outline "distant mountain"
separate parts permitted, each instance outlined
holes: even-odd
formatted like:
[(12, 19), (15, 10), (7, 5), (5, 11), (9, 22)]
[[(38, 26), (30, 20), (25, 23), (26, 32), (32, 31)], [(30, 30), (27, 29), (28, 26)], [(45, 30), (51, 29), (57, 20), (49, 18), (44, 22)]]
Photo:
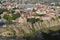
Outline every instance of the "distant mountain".
[(44, 0), (42, 1), (53, 2), (59, 2), (60, 0)]
[(15, 0), (0, 0), (1, 1), (6, 2), (10, 1), (8, 2), (17, 2), (21, 3), (19, 2), (24, 3), (35, 3), (46, 2), (50, 3), (51, 2), (60, 2), (60, 0), (17, 0), (19, 1)]
[(33, 2), (31, 1), (36, 2), (60, 2), (60, 0), (28, 0), (26, 1)]

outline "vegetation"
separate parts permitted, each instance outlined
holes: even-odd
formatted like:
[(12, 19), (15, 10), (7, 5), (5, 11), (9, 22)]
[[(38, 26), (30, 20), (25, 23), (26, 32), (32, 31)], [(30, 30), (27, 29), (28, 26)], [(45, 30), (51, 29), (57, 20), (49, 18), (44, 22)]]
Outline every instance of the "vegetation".
[(55, 31), (49, 30), (49, 32), (47, 33), (42, 32), (42, 33), (44, 40), (60, 40), (60, 30)]
[(35, 18), (29, 18), (28, 17), (27, 22), (35, 23)]
[(34, 35), (36, 34), (32, 33), (27, 34), (29, 33), (25, 33), (23, 37), (24, 39), (29, 40), (30, 40), (36, 36)]
[(20, 14), (18, 13), (14, 14), (12, 13), (8, 13), (10, 14), (5, 14), (3, 18), (6, 19), (8, 24), (10, 24), (14, 21), (11, 20), (14, 20), (18, 18), (19, 16), (20, 18)]
[(20, 9), (15, 7), (14, 6), (13, 10), (18, 9)]
[(3, 12), (7, 12), (9, 10), (0, 8), (0, 14), (3, 14)]
[(33, 18), (27, 18), (27, 22), (29, 22), (33, 23), (38, 22), (38, 21), (43, 22), (43, 20), (38, 18), (37, 19)]
[(60, 18), (60, 16), (57, 17)]
[(55, 6), (60, 6), (60, 4), (58, 3), (56, 3)]
[(18, 13), (14, 14), (12, 14), (12, 19), (14, 20), (20, 17), (20, 14)]
[[(23, 34), (23, 37), (24, 39), (29, 40), (36, 38), (38, 36), (40, 37), (40, 35), (39, 35), (40, 33), (39, 32), (41, 32), (43, 36), (44, 40), (51, 40), (52, 39), (53, 40), (55, 37), (56, 36), (57, 39), (58, 39), (58, 36), (60, 37), (60, 34), (57, 35), (57, 33), (59, 33), (59, 29), (60, 29), (60, 27), (59, 26), (56, 26), (56, 27), (55, 26), (54, 27), (44, 28), (43, 29), (40, 29), (40, 31), (37, 33), (34, 28), (32, 28), (32, 32), (31, 33), (25, 33), (23, 29), (21, 32), (23, 31), (22, 35)], [(3, 29), (6, 29), (7, 31), (12, 32), (14, 36), (18, 36), (16, 35), (16, 31), (14, 30), (14, 27), (7, 27)], [(7, 35), (13, 35), (9, 33)], [(18, 29), (19, 28), (20, 29), (20, 27), (17, 28), (15, 28)], [(20, 33), (20, 30), (19, 30)], [(51, 31), (51, 30), (53, 30)], [(55, 34), (53, 35), (53, 34)], [(6, 32), (6, 31), (5, 31)], [(38, 34), (39, 33), (39, 34)], [(56, 34), (56, 35), (55, 35)]]
[(4, 15), (4, 17), (2, 18), (6, 19), (8, 24), (11, 24), (12, 22), (12, 15), (11, 15), (7, 14), (9, 15)]
[[(40, 31), (43, 36), (43, 37), (42, 37), (43, 39), (42, 40), (60, 40), (60, 30), (59, 31), (60, 27), (50, 27), (50, 29), (47, 28), (43, 31), (42, 32)], [(35, 34), (32, 35), (31, 33), (30, 34), (27, 34), (27, 33), (24, 36), (23, 38), (27, 40), (32, 40), (32, 39), (35, 39), (35, 37), (37, 38), (37, 36), (39, 36), (40, 37), (41, 35), (38, 35), (39, 34), (35, 35)], [(45, 32), (44, 31), (45, 31)], [(46, 31), (47, 31), (47, 32)], [(40, 34), (40, 33), (39, 33)], [(34, 36), (33, 36), (34, 35)], [(40, 39), (40, 38), (39, 39)]]
[(46, 14), (36, 14), (36, 16), (44, 16)]

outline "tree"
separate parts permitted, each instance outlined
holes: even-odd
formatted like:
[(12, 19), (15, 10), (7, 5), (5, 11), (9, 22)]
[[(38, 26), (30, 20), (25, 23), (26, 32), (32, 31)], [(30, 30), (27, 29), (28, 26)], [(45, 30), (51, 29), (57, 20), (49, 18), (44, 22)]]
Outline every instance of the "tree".
[(2, 14), (4, 12), (9, 12), (7, 11), (9, 10), (0, 8), (0, 14)]
[(2, 4), (1, 0), (0, 3), (1, 4)]
[(15, 19), (20, 17), (20, 14), (18, 13), (14, 14), (12, 14), (13, 18), (12, 16), (13, 20), (15, 20)]
[(20, 8), (14, 7), (13, 10), (18, 9)]
[(27, 22), (30, 22), (32, 24), (32, 28), (34, 29), (35, 32), (34, 25), (33, 25), (36, 21), (36, 19), (34, 18), (27, 18)]
[(12, 22), (12, 17), (9, 15), (4, 15), (4, 17), (2, 18), (6, 19), (8, 24), (11, 24)]
[(46, 14), (36, 14), (36, 16), (44, 16)]
[(27, 18), (27, 22), (31, 22), (32, 24), (35, 23), (36, 19), (35, 21), (35, 18)]
[(18, 12), (17, 14), (9, 13), (10, 14), (6, 14), (2, 17), (5, 19), (6, 19), (8, 24), (10, 24), (14, 21), (11, 20), (14, 20), (18, 18), (19, 16), (20, 18), (20, 14)]
[(33, 32), (34, 30), (34, 25), (33, 24), (36, 22), (38, 22), (39, 26), (41, 22), (41, 27), (42, 25), (43, 20), (39, 18), (35, 19), (36, 18), (29, 18), (28, 17), (27, 22), (30, 22), (32, 24)]
[(58, 3), (56, 3), (55, 6), (60, 6), (60, 4)]

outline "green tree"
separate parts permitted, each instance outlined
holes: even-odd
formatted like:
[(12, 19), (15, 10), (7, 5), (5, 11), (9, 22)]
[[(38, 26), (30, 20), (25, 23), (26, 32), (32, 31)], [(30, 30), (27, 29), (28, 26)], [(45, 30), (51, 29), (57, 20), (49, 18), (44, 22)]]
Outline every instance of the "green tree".
[(36, 14), (36, 16), (44, 16), (46, 14)]
[(20, 17), (20, 14), (18, 13), (14, 14), (12, 14), (13, 18), (12, 16), (13, 20), (15, 20), (15, 19)]
[(0, 14), (2, 14), (4, 12), (9, 12), (7, 11), (9, 10), (0, 8)]
[[(30, 22), (32, 25), (32, 31), (34, 31), (35, 31), (34, 26), (33, 24), (36, 22), (35, 18), (27, 18), (27, 22)], [(34, 29), (34, 30), (33, 30), (33, 29)]]
[(9, 13), (10, 14), (6, 14), (2, 17), (5, 19), (6, 19), (8, 24), (10, 24), (14, 21), (11, 20), (14, 20), (18, 18), (19, 16), (20, 18), (20, 14), (18, 12), (17, 14)]
[(9, 15), (4, 15), (4, 17), (3, 18), (7, 20), (7, 24), (11, 24), (12, 22), (12, 17)]

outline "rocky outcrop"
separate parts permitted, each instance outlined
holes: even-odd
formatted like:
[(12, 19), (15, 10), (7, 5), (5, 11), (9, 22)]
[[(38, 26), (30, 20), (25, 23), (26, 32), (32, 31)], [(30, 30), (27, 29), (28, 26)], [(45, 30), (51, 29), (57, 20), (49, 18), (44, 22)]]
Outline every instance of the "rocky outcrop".
[[(33, 24), (29, 22), (23, 23), (15, 23), (17, 24), (13, 26), (15, 27), (9, 25), (6, 27), (0, 28), (0, 35), (5, 36), (9, 36), (9, 37), (12, 36), (25, 36), (23, 35), (27, 33), (27, 34), (31, 33), (30, 34), (40, 30), (41, 31), (43, 29), (55, 26), (60, 25), (60, 19), (56, 19), (58, 20), (52, 20), (40, 22), (41, 21), (37, 22), (36, 22)], [(10, 35), (10, 34), (11, 34), (12, 35)]]

